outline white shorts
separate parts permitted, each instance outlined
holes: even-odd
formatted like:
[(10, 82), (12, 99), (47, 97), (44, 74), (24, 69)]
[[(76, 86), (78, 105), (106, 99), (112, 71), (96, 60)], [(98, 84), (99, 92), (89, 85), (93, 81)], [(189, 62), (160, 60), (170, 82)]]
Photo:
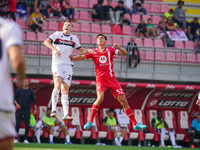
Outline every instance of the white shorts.
[(73, 70), (72, 65), (67, 65), (59, 64), (55, 64), (57, 65), (52, 65), (52, 74), (54, 78), (58, 76), (59, 76), (61, 77), (63, 82), (64, 82), (70, 86), (72, 78)]
[(118, 132), (120, 129), (121, 131), (121, 127), (117, 126), (115, 126), (115, 130)]
[(15, 131), (15, 113), (13, 112), (14, 113), (10, 112), (6, 112), (0, 111), (0, 140), (2, 140), (6, 138), (18, 136), (17, 135)]
[(53, 131), (57, 132), (57, 131), (60, 126), (54, 126)]

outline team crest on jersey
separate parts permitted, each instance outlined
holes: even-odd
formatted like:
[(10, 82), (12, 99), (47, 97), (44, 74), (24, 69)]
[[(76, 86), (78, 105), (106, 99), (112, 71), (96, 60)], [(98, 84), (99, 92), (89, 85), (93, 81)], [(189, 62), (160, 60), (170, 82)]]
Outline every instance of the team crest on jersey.
[(99, 59), (99, 62), (102, 63), (106, 63), (107, 62), (107, 58), (105, 56), (101, 56)]

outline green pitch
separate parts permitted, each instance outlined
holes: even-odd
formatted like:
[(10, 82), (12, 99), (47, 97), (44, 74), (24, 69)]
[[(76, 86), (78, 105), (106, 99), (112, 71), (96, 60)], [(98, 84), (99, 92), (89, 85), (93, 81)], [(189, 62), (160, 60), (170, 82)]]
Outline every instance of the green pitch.
[[(73, 145), (55, 144), (31, 144), (27, 144), (19, 143), (14, 145), (14, 150), (168, 150), (173, 148), (167, 148), (151, 147), (147, 147), (141, 146), (143, 147), (131, 146), (122, 146), (120, 147), (112, 145), (101, 146), (93, 145), (83, 145), (79, 144)], [(187, 150), (190, 148), (182, 148), (179, 150)]]

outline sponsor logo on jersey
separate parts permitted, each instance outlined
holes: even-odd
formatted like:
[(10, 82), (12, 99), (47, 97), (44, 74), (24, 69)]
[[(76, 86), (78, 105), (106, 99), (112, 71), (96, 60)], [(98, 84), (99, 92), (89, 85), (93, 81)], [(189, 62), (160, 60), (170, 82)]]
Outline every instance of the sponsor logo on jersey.
[(105, 56), (101, 56), (99, 59), (99, 62), (104, 64), (105, 63), (107, 62), (107, 58)]
[(74, 104), (93, 104), (95, 102), (96, 98), (95, 96), (94, 98), (88, 97), (83, 97), (85, 98), (81, 97), (70, 97), (69, 99), (69, 103)]

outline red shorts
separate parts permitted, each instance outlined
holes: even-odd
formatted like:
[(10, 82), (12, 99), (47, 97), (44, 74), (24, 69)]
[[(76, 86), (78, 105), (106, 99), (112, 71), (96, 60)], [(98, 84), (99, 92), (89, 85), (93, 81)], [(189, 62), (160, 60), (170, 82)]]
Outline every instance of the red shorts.
[(105, 92), (107, 88), (111, 91), (112, 94), (115, 98), (119, 95), (124, 95), (124, 92), (122, 88), (119, 84), (119, 83), (115, 77), (107, 77), (109, 78), (105, 78), (97, 79), (96, 82), (96, 89), (97, 93), (99, 91), (103, 91)]

